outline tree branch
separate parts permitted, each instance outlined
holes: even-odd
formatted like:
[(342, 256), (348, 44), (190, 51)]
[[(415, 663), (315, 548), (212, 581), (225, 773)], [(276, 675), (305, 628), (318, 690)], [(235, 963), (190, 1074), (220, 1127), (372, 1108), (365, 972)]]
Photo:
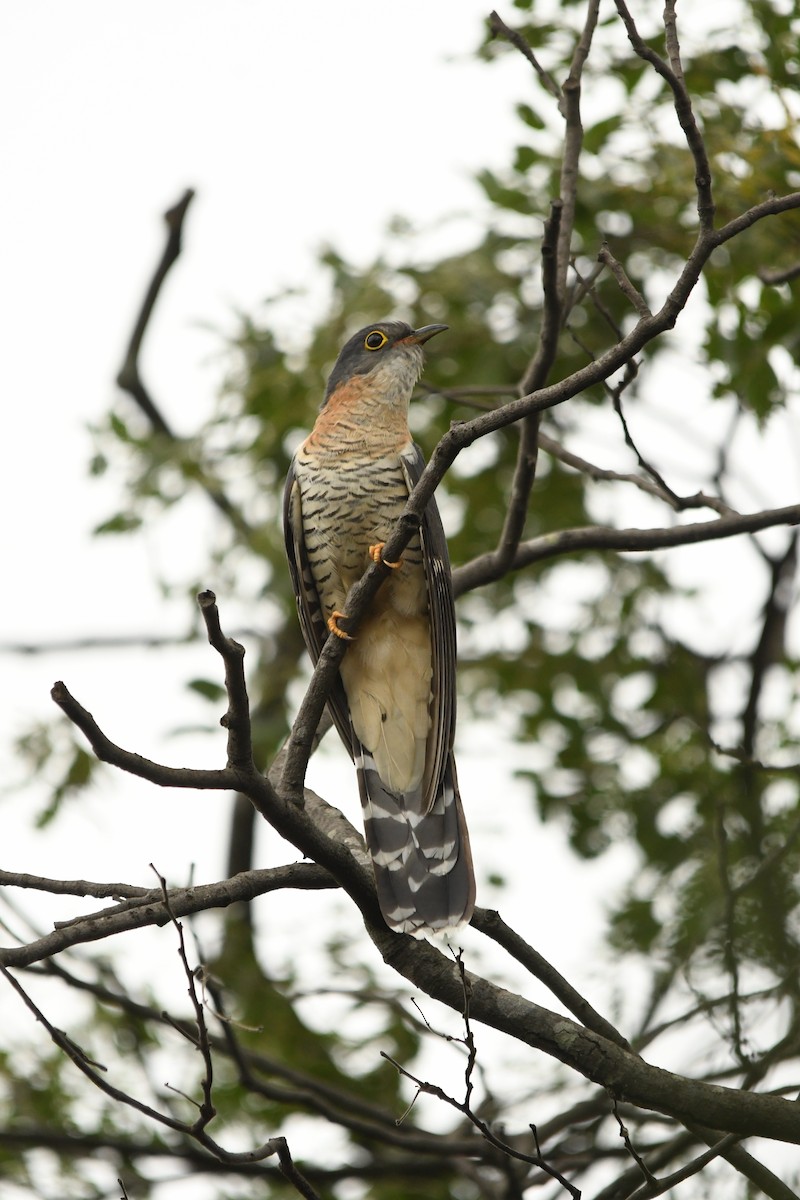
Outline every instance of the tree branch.
[(222, 657), (225, 667), (225, 686), (229, 702), (228, 710), (219, 722), (228, 730), (228, 767), (249, 772), (256, 771), (253, 758), (249, 704), (244, 669), (244, 646), (223, 634), (214, 592), (207, 590), (199, 594), (198, 601), (207, 630), (209, 643)]
[(643, 41), (624, 0), (615, 0), (617, 9), (625, 25), (629, 40), (636, 54), (651, 64), (672, 90), (675, 110), (695, 165), (695, 181), (697, 193), (697, 209), (701, 230), (711, 230), (715, 213), (710, 166), (704, 142), (694, 115), (690, 96), (684, 80), (680, 57), (675, 14), (675, 0), (665, 0), (664, 21), (667, 48), (671, 66)]
[[(536, 351), (520, 383), (520, 395), (541, 386), (545, 383), (555, 360), (560, 332), (562, 307), (558, 278), (558, 251), (562, 209), (562, 201), (551, 203), (550, 217), (545, 223), (541, 251), (544, 301), (541, 332)], [(535, 414), (521, 421), (517, 459), (503, 526), (495, 554), (498, 570), (507, 569), (514, 556), (524, 531), (531, 491), (535, 480), (538, 452), (539, 415)]]
[[(0, 948), (0, 962), (8, 966), (25, 967), (45, 960), (74, 946), (104, 939), (125, 932), (150, 926), (163, 927), (170, 921), (159, 889), (140, 889), (141, 894), (111, 907), (59, 923), (53, 932), (22, 946)], [(325, 868), (314, 863), (297, 863), (274, 868), (249, 871), (215, 883), (169, 890), (171, 911), (178, 917), (246, 901), (283, 889), (315, 890), (336, 887), (336, 881)], [(75, 881), (76, 892), (62, 890), (61, 894), (96, 895), (108, 885), (88, 885), (89, 891), (80, 891), (84, 881)], [(10, 886), (31, 886), (15, 879), (11, 873), (3, 872), (0, 883)], [(62, 881), (41, 880), (42, 890), (57, 893), (60, 889), (49, 886)], [(25, 881), (34, 877), (22, 876)]]
[[(139, 363), (142, 344), (167, 275), (181, 253), (184, 221), (190, 204), (195, 194), (192, 189), (187, 189), (179, 201), (164, 214), (167, 230), (166, 243), (145, 294), (117, 379), (118, 386), (130, 395), (149, 423), (154, 432), (177, 444), (180, 439), (156, 404), (149, 390), (142, 380)], [(239, 509), (232, 503), (218, 483), (204, 476), (201, 481), (203, 489), (212, 502), (240, 534), (249, 537), (251, 531)]]
[(92, 716), (71, 694), (63, 682), (57, 681), (51, 690), (51, 697), (67, 716), (85, 735), (98, 759), (127, 772), (162, 787), (191, 788), (210, 790), (227, 790), (237, 788), (239, 775), (235, 768), (215, 769), (173, 768), (155, 762), (135, 753), (123, 749), (111, 741), (102, 731)]
[(42, 1024), (53, 1042), (91, 1083), (117, 1103), (124, 1104), (159, 1124), (191, 1138), (221, 1161), (233, 1164), (259, 1162), (274, 1155), (278, 1156), (281, 1171), (307, 1200), (319, 1200), (318, 1196), (294, 1167), (285, 1140), (274, 1137), (256, 1149), (247, 1151), (227, 1151), (205, 1132), (205, 1127), (213, 1113), (201, 1112), (201, 1117), (192, 1126), (156, 1109), (112, 1084), (104, 1075), (104, 1069), (90, 1058), (85, 1051), (64, 1032), (53, 1025), (15, 977), (4, 964), (0, 963), (0, 971), (38, 1022)]
[(557, 284), (560, 303), (563, 309), (566, 301), (567, 277), (570, 260), (578, 192), (580, 156), (583, 144), (583, 131), (580, 102), (583, 70), (589, 54), (599, 11), (599, 0), (588, 0), (585, 22), (573, 54), (568, 75), (561, 90), (563, 99), (562, 110), (565, 122), (565, 131), (560, 183), (560, 197), (564, 208), (558, 244), (557, 261)]
[[(643, 529), (616, 529), (600, 526), (589, 526), (545, 534), (520, 545), (511, 568), (517, 570), (556, 556), (587, 551), (643, 552), (722, 539), (781, 525), (800, 524), (800, 504), (750, 514), (724, 516), (712, 521), (692, 523), (665, 528)], [(493, 554), (487, 553), (453, 570), (454, 593), (458, 596), (501, 577), (494, 572)]]
[(800, 276), (800, 263), (796, 263), (790, 267), (782, 269), (769, 269), (763, 268), (758, 271), (758, 278), (764, 283), (770, 286), (775, 286), (787, 283), (792, 281)]
[(545, 959), (504, 921), (496, 911), (476, 908), (472, 923), (477, 929), (501, 946), (547, 987), (581, 1023), (625, 1049), (630, 1050), (630, 1045), (608, 1020), (601, 1016), (575, 988)]
[(629, 301), (639, 317), (645, 319), (651, 317), (652, 313), (644, 298), (635, 287), (627, 275), (621, 263), (615, 258), (608, 245), (604, 242), (598, 254), (598, 260), (610, 270), (622, 293)]
[[(743, 1092), (688, 1080), (650, 1065), (599, 1034), (475, 976), (467, 976), (471, 1015), (478, 1020), (549, 1054), (595, 1082), (641, 1106), (664, 1112), (681, 1120), (696, 1120), (728, 1132), (760, 1135), (800, 1143), (800, 1118), (793, 1103), (771, 1096)], [(281, 799), (260, 775), (230, 770), (189, 774), (214, 781), (235, 775), (241, 788), (280, 832), (321, 865), (329, 868), (362, 910), (368, 932), (387, 963), (431, 996), (459, 1012), (463, 1008), (464, 982), (450, 960), (432, 946), (390, 931), (379, 918), (371, 876), (345, 845), (321, 832), (301, 806)], [(79, 941), (95, 940), (113, 931), (113, 921), (127, 922), (139, 914), (136, 910), (111, 917), (105, 927), (103, 918), (51, 934), (33, 946), (4, 951), (4, 963), (31, 963)], [(89, 715), (74, 701), (67, 706), (110, 761), (160, 783), (176, 773), (111, 746)], [(162, 922), (169, 918), (160, 902)]]
[(180, 255), (184, 220), (195, 193), (193, 189), (187, 189), (179, 201), (163, 215), (167, 228), (167, 239), (160, 259), (145, 293), (117, 379), (118, 386), (131, 395), (155, 431), (172, 440), (178, 440), (166, 419), (154, 403), (141, 378), (139, 367), (139, 360), (142, 343), (162, 287), (170, 269)]
[(507, 25), (502, 20), (496, 11), (491, 11), (488, 21), (489, 28), (493, 37), (501, 36), (517, 49), (532, 66), (545, 88), (557, 101), (561, 101), (561, 90), (552, 75), (544, 69), (538, 61), (531, 47), (521, 34)]
[(540, 432), (539, 437), (539, 448), (566, 465), (596, 481), (620, 482), (632, 484), (642, 491), (666, 503), (675, 511), (685, 511), (689, 509), (708, 508), (722, 515), (729, 516), (741, 515), (716, 496), (701, 492), (688, 496), (678, 496), (669, 488), (665, 489), (652, 479), (639, 475), (602, 468), (570, 451), (550, 436)]

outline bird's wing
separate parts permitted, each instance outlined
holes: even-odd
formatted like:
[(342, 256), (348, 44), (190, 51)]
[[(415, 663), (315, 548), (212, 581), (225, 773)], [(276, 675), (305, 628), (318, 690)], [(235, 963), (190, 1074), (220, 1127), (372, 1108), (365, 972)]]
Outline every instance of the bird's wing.
[[(285, 485), (283, 510), (285, 543), (291, 578), (304, 640), (311, 659), (316, 664), (329, 633), (323, 615), (308, 557), (303, 530), (300, 489), (292, 461)], [(343, 686), (338, 676), (326, 703), (343, 742), (353, 758), (352, 733), (348, 706)]]
[[(420, 524), (420, 538), (428, 598), (432, 660), (431, 701), (431, 724), (426, 753), (426, 762), (423, 783), (426, 808), (430, 809), (436, 801), (453, 746), (456, 711), (456, 631), (451, 574), (447, 544), (440, 516), (435, 500), (430, 499)], [(412, 443), (400, 456), (409, 494), (413, 489), (426, 466), (420, 447)]]

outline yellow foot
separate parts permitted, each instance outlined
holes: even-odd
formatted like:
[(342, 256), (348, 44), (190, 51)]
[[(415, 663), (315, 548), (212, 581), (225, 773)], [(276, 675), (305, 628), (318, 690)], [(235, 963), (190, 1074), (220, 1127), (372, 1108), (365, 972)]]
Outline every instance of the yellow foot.
[(354, 636), (349, 634), (338, 627), (338, 619), (347, 619), (346, 614), (335, 610), (328, 619), (327, 626), (330, 632), (341, 639), (346, 640), (355, 640)]
[(387, 567), (391, 569), (398, 569), (402, 564), (402, 560), (395, 562), (390, 562), (382, 558), (382, 553), (385, 543), (379, 542), (369, 547), (369, 554), (374, 562), (381, 562)]

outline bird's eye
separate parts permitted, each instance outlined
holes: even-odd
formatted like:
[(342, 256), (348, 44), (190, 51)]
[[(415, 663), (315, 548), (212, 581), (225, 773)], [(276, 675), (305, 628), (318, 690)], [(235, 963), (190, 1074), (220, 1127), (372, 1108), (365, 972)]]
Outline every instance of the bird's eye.
[(366, 337), (364, 343), (365, 348), (372, 351), (379, 350), (387, 343), (388, 339), (385, 334), (378, 330), (372, 330)]

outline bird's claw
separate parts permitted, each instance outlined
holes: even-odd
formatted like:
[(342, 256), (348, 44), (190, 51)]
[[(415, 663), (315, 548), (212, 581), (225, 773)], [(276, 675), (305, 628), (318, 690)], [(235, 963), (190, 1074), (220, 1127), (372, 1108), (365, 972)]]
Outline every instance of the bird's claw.
[(338, 623), (339, 619), (347, 619), (346, 614), (339, 611), (335, 610), (328, 619), (327, 624), (328, 630), (340, 639), (350, 641), (355, 640), (354, 636), (349, 634), (343, 630), (339, 628)]
[(369, 552), (370, 556), (374, 562), (382, 562), (383, 565), (393, 570), (398, 569), (402, 563), (402, 559), (396, 562), (390, 562), (382, 558), (382, 554), (385, 544), (384, 542), (379, 542), (369, 547)]

